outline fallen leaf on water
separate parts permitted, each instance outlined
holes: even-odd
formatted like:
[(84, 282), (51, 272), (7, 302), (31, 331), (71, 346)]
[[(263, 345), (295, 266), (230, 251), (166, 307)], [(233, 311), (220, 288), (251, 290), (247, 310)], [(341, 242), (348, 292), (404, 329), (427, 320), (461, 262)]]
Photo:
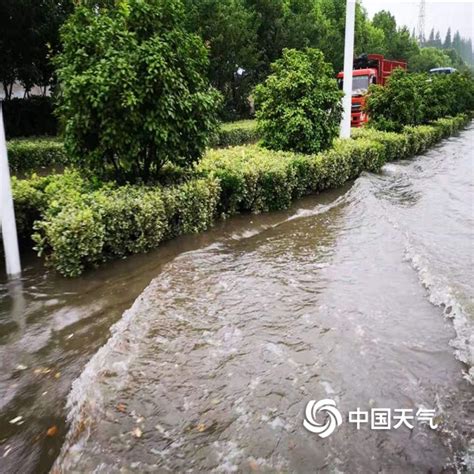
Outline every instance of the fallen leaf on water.
[(143, 433), (141, 429), (138, 427), (137, 427), (132, 431), (132, 435), (137, 438), (141, 438)]
[(26, 365), (20, 364), (18, 365), (17, 365), (16, 369), (19, 370), (26, 370), (28, 367)]
[(42, 367), (40, 368), (36, 368), (34, 371), (35, 374), (48, 374), (53, 369)]
[(197, 431), (199, 432), (203, 432), (207, 429), (205, 424), (201, 423), (199, 423), (196, 427)]
[(121, 412), (123, 413), (127, 412), (126, 411), (127, 406), (123, 403), (119, 403), (116, 405), (116, 409)]
[(11, 424), (18, 424), (23, 418), (22, 416), (18, 416), (8, 422)]
[(3, 454), (3, 458), (7, 457), (10, 452), (12, 449), (12, 447), (8, 445), (5, 449), (5, 450)]
[(259, 470), (259, 466), (255, 459), (251, 459), (249, 462), (249, 467), (250, 467), (252, 471), (257, 471)]
[(48, 437), (52, 437), (56, 435), (58, 431), (58, 429), (56, 425), (54, 425), (48, 429), (46, 433), (46, 434)]
[(61, 372), (58, 372), (53, 376), (57, 379), (59, 379), (61, 375)]

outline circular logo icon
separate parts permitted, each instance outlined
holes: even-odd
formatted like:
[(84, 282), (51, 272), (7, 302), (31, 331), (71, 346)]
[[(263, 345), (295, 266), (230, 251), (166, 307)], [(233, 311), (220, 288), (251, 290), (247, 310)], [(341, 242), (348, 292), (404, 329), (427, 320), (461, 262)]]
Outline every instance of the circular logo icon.
[[(305, 418), (302, 425), (309, 431), (313, 433), (318, 434), (321, 438), (325, 438), (332, 434), (337, 427), (342, 423), (342, 415), (336, 407), (336, 402), (331, 399), (324, 399), (319, 401), (311, 400), (307, 403), (305, 411)], [(326, 419), (324, 423), (318, 423), (316, 420), (318, 413), (326, 414)]]

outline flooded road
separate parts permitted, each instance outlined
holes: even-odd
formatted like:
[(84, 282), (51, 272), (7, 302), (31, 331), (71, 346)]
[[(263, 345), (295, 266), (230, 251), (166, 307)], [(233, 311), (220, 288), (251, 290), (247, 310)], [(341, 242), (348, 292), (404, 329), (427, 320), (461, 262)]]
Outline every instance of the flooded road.
[[(413, 472), (474, 470), (473, 421), (474, 407), (472, 379), (474, 336), (474, 170), (472, 151), (474, 132), (471, 128), (416, 159), (388, 164), (379, 175), (364, 174), (350, 187), (300, 201), (289, 211), (259, 216), (241, 216), (222, 223), (210, 232), (170, 242), (156, 252), (115, 263), (81, 279), (69, 281), (43, 275), (40, 267), (28, 269), (22, 290), (2, 285), (0, 305), (1, 409), (0, 418), (0, 472), (46, 472), (57, 454), (65, 434), (64, 415), (69, 415), (70, 428), (55, 468), (58, 472), (208, 472)], [(346, 419), (349, 410), (362, 409), (435, 409), (437, 430), (413, 420), (414, 429), (373, 430), (365, 423), (358, 429)], [(305, 405), (310, 400), (333, 399), (345, 419), (332, 435), (324, 439), (303, 429)], [(66, 409), (63, 402), (71, 383), (91, 357), (80, 377), (73, 384)], [(153, 281), (125, 314), (120, 315), (153, 277)], [(56, 436), (45, 435), (51, 425), (59, 428)], [(24, 424), (8, 423), (20, 415)], [(109, 338), (109, 326), (117, 320)]]
[[(195, 251), (185, 253), (169, 263), (113, 329), (113, 336), (88, 364), (80, 379), (74, 383), (69, 400), (72, 428), (56, 467), (64, 471), (142, 472), (165, 471), (221, 472), (276, 471), (307, 472), (419, 472), (472, 469), (473, 393), (469, 372), (472, 363), (474, 222), (472, 142), (473, 128), (419, 158), (386, 166), (380, 175), (362, 175), (347, 192), (325, 203), (307, 201), (285, 219), (268, 226), (254, 226)], [(308, 400), (333, 399), (344, 417), (350, 410), (378, 408), (435, 410), (437, 430), (416, 421), (413, 429), (372, 430), (363, 423), (360, 430), (346, 421), (325, 440), (303, 429), (302, 421)]]

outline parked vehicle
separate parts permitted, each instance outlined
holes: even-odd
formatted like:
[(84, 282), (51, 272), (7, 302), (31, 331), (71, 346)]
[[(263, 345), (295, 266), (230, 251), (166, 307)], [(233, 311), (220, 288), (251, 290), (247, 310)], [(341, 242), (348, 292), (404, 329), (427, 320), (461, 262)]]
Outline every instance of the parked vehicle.
[(434, 68), (430, 69), (429, 73), (432, 74), (450, 74), (458, 71), (456, 69), (452, 67), (437, 67), (439, 68)]
[[(387, 79), (396, 68), (407, 69), (407, 63), (403, 61), (385, 59), (383, 55), (377, 54), (364, 54), (354, 60), (353, 72), (352, 93), (351, 127), (359, 127), (368, 121), (368, 117), (364, 109), (365, 99), (370, 85), (375, 84), (385, 85)], [(341, 91), (343, 87), (344, 73), (340, 71), (337, 75), (338, 83)]]

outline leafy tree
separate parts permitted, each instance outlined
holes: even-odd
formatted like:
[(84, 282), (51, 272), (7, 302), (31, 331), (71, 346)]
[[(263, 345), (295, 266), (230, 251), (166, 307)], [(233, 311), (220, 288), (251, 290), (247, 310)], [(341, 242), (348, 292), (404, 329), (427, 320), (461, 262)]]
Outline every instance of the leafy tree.
[(434, 28), (432, 28), (427, 42), (426, 45), (427, 46), (434, 46), (435, 44), (435, 32)]
[(24, 86), (27, 96), (34, 85), (42, 86), (45, 93), (46, 87), (54, 84), (54, 72), (51, 59), (59, 50), (59, 28), (72, 9), (72, 0), (0, 0), (0, 78), (2, 82), (6, 98), (11, 98), (13, 84), (17, 79)]
[(449, 56), (443, 51), (439, 49), (432, 47), (427, 47), (425, 48), (421, 48), (418, 54), (414, 55), (410, 58), (409, 65), (409, 70), (415, 72), (427, 72), (431, 69), (437, 67), (452, 66), (452, 62)]
[(329, 23), (322, 12), (320, 1), (310, 0), (247, 0), (247, 6), (256, 13), (258, 27), (257, 32), (258, 44), (261, 52), (259, 65), (257, 69), (257, 76), (260, 80), (265, 78), (270, 71), (270, 64), (280, 57), (284, 48), (294, 48), (299, 49), (320, 44), (329, 32)]
[(366, 104), (370, 119), (369, 125), (379, 129), (391, 131), (401, 131), (405, 125), (417, 125), (425, 123), (450, 115), (454, 116), (460, 113), (472, 111), (474, 104), (474, 82), (470, 74), (455, 73), (447, 75), (436, 75), (430, 76), (426, 74), (408, 73), (402, 70), (396, 70), (389, 79), (386, 87), (376, 86), (371, 86), (371, 91)]
[(185, 30), (183, 4), (178, 0), (120, 0), (114, 9), (101, 6), (78, 6), (62, 30), (63, 52), (57, 57), (58, 73), (62, 88), (59, 110), (66, 122), (65, 143), (67, 150), (79, 163), (92, 168), (102, 174), (113, 168), (117, 180), (135, 179), (139, 177), (146, 181), (155, 176), (164, 163), (170, 162), (183, 166), (190, 164), (200, 157), (217, 122), (218, 93), (209, 86), (206, 76), (208, 62), (206, 49), (201, 39)]
[(438, 31), (437, 30), (435, 37), (435, 39), (434, 46), (438, 48), (442, 48), (443, 44), (441, 38), (440, 32)]
[(284, 7), (283, 0), (247, 0), (249, 7), (255, 12), (257, 20), (257, 39), (260, 50), (260, 61), (256, 73), (259, 79), (265, 78), (270, 69), (270, 64), (280, 56), (284, 46), (284, 30), (283, 23)]
[(387, 55), (387, 48), (385, 36), (383, 30), (379, 28), (374, 26), (371, 22), (367, 22), (364, 31), (365, 33), (356, 46), (356, 53), (359, 54), (365, 53), (376, 54), (380, 54)]
[(272, 64), (272, 74), (261, 84), (256, 87), (255, 92), (258, 126), (263, 138), (263, 145), (271, 149), (282, 150), (292, 150), (305, 153), (315, 153), (330, 146), (333, 140), (338, 134), (342, 111), (341, 98), (342, 94), (338, 88), (331, 65), (325, 62), (322, 52), (315, 49), (308, 48), (303, 51), (284, 49), (282, 58)]
[(463, 71), (467, 71), (470, 69), (469, 68), (455, 49), (451, 48), (451, 49), (442, 50), (447, 57), (449, 62), (448, 65), (450, 65), (462, 72)]
[(419, 47), (416, 41), (411, 38), (408, 28), (404, 27), (398, 29), (396, 34), (388, 44), (387, 47), (387, 56), (392, 59), (403, 59), (409, 61), (412, 56), (418, 54), (419, 50)]
[(401, 131), (404, 125), (417, 125), (422, 123), (424, 118), (424, 104), (423, 87), (426, 87), (426, 76), (421, 81), (419, 75), (415, 74), (410, 74), (401, 69), (396, 69), (392, 74), (385, 86), (377, 85), (370, 86), (370, 93), (366, 102), (366, 106), (370, 119), (370, 125), (376, 128), (389, 131)]
[(443, 44), (443, 47), (447, 49), (452, 47), (452, 41), (451, 32), (451, 28), (449, 27), (446, 34), (445, 40)]
[(396, 35), (396, 29), (397, 27), (395, 17), (388, 11), (383, 10), (376, 13), (373, 18), (372, 22), (373, 26), (381, 29), (384, 33), (388, 42)]
[(459, 31), (456, 31), (456, 33), (454, 35), (452, 43), (452, 48), (456, 50), (458, 52), (460, 52), (462, 44), (462, 40)]
[(259, 60), (259, 52), (257, 44), (257, 23), (255, 13), (247, 7), (244, 0), (185, 0), (185, 9), (187, 13), (187, 25), (190, 30), (199, 34), (209, 48), (209, 57), (210, 61), (209, 76), (211, 83), (224, 95), (224, 118), (232, 118), (249, 115), (248, 96), (253, 85), (254, 72)]

